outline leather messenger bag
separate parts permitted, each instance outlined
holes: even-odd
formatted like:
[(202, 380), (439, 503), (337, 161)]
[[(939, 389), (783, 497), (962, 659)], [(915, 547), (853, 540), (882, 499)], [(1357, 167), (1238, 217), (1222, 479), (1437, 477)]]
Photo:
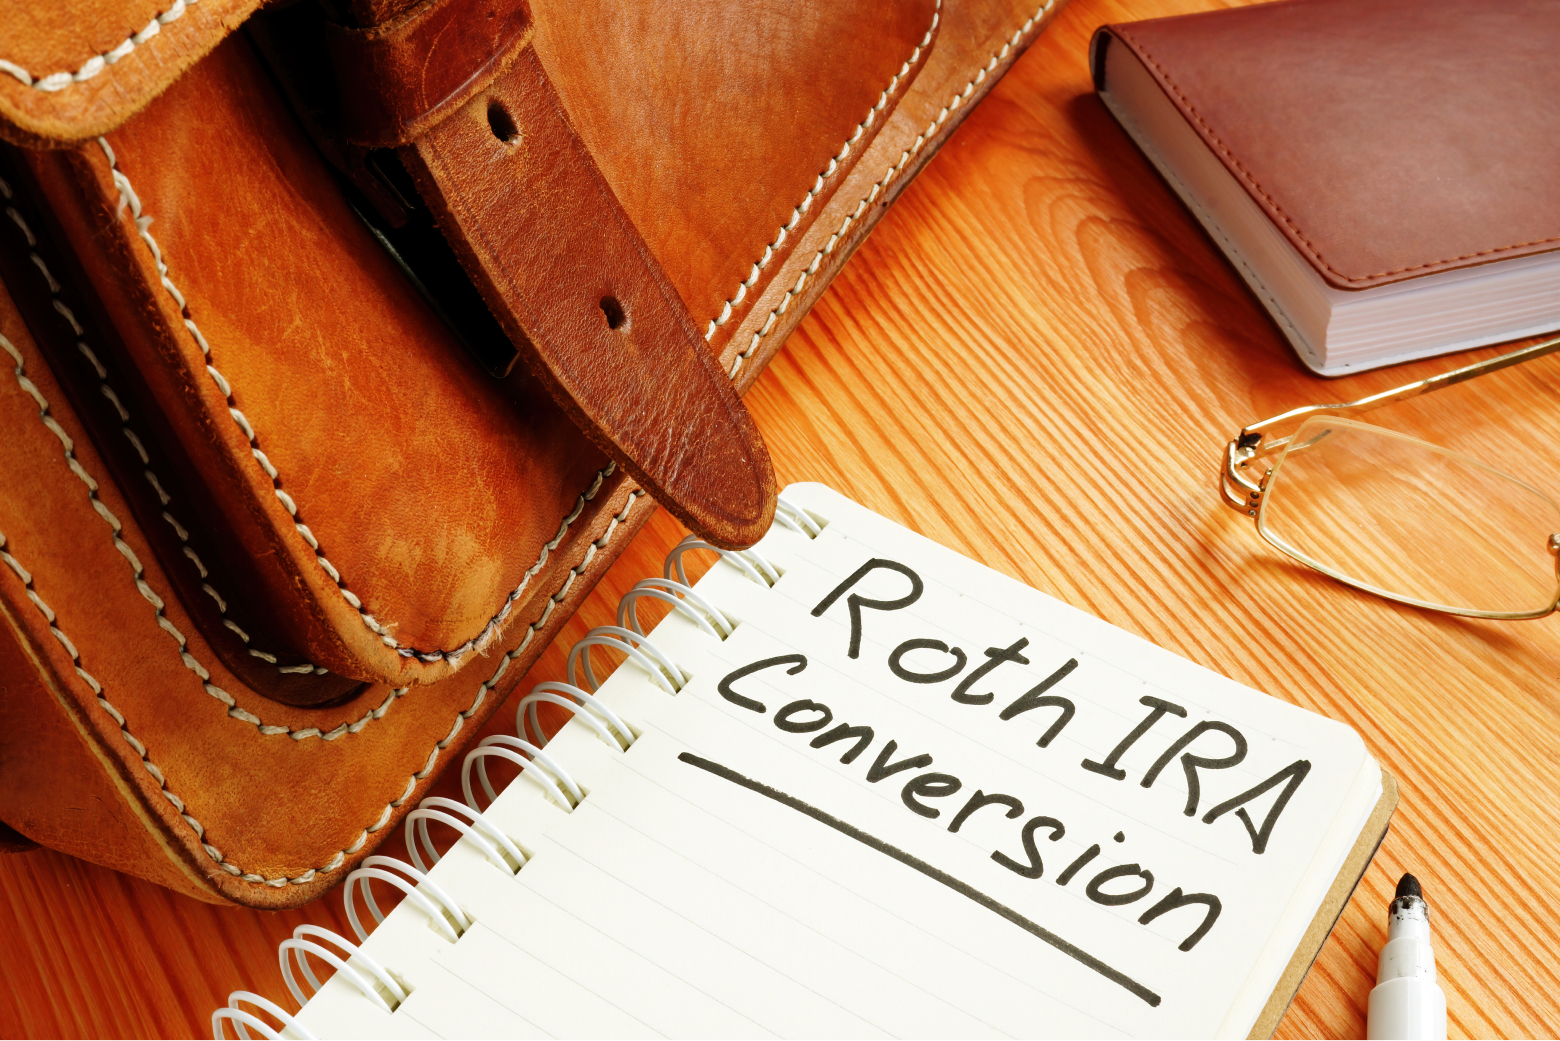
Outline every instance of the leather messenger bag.
[(0, 760), (0, 838), (13, 849), (41, 843), (207, 900), (279, 908), (314, 899), (372, 851), (504, 697), (658, 503), (717, 546), (750, 545), (773, 516), (775, 483), (765, 446), (739, 397), (901, 189), (1045, 25), (1058, 0), (843, 0), (779, 4), (754, 0), (305, 0), (261, 6), (253, 0), (57, 0), (0, 10), (0, 351)]

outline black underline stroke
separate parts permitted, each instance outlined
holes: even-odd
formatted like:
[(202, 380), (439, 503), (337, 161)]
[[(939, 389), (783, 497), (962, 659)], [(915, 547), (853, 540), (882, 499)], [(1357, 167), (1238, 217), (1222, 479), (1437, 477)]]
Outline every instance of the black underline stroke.
[(679, 760), (752, 791), (812, 818), (861, 843), (914, 869), (1006, 919), (1073, 959), (1127, 990), (1154, 1008), (1163, 1000), (1159, 995), (1126, 975), (982, 892), (909, 853), (867, 833), (844, 821), (793, 796), (749, 778), (726, 767), (688, 752), (678, 755)]

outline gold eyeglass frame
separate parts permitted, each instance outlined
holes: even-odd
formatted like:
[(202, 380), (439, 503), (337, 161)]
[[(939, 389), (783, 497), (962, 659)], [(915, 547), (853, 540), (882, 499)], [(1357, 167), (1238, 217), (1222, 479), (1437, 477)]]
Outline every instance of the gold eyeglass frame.
[[(1349, 402), (1305, 406), (1247, 425), (1226, 445), (1219, 487), (1224, 504), (1257, 520), (1275, 467), (1268, 464), (1254, 480), (1255, 466), (1288, 448), (1303, 421), (1321, 414), (1349, 418), (1539, 358), (1560, 351), (1560, 338), (1554, 338), (1513, 352)], [(1557, 580), (1555, 594), (1546, 608), (1525, 612), (1495, 612), (1451, 607), (1404, 596), (1362, 582), (1310, 558), (1264, 533), (1258, 524), (1258, 533), (1270, 544), (1292, 558), (1343, 583), (1387, 599), (1443, 613), (1488, 619), (1521, 620), (1544, 617), (1554, 612), (1560, 604), (1560, 533), (1550, 535), (1548, 549), (1557, 555)], [(1462, 457), (1482, 468), (1491, 469), (1477, 460)], [(1268, 438), (1276, 426), (1283, 436)]]

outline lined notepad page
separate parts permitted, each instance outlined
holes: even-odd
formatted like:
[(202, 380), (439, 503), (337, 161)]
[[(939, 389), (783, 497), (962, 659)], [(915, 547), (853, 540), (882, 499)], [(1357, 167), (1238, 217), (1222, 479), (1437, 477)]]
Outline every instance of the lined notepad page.
[(815, 539), (777, 526), (757, 548), (784, 573), (772, 589), (719, 562), (697, 590), (739, 624), (722, 642), (673, 613), (651, 636), (693, 679), (675, 696), (658, 691), (630, 661), (599, 692), (640, 736), (622, 753), (574, 721), (548, 747), (588, 794), (567, 813), (522, 775), (485, 813), (532, 857), (516, 875), (497, 867), (464, 840), (430, 872), (476, 923), (454, 944), (434, 933), (424, 912), (405, 903), (374, 931), (364, 949), (412, 989), (390, 1015), (335, 978), (308, 1004), (299, 1021), (320, 1037), (1246, 1036), (1381, 794), (1380, 772), (1351, 728), (1244, 687), (924, 539), (819, 485), (793, 485), (785, 495), (825, 526)]

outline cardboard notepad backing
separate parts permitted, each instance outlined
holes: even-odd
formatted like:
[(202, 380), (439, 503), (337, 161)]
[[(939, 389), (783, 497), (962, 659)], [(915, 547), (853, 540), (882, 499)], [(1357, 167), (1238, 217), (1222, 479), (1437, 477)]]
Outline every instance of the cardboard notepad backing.
[(371, 931), (357, 956), (399, 983), (403, 998), (375, 983), (380, 1002), (339, 973), (322, 986), (295, 1021), (314, 1036), (1268, 1036), (1285, 1010), (1385, 832), (1398, 792), (1351, 728), (1242, 686), (920, 537), (817, 484), (788, 488), (780, 521), (751, 554), (718, 562), (630, 659), (599, 687), (533, 763), (481, 813), (478, 835), (502, 836), (526, 857), (518, 872), (492, 841), (463, 838), (428, 873), (419, 890)]

